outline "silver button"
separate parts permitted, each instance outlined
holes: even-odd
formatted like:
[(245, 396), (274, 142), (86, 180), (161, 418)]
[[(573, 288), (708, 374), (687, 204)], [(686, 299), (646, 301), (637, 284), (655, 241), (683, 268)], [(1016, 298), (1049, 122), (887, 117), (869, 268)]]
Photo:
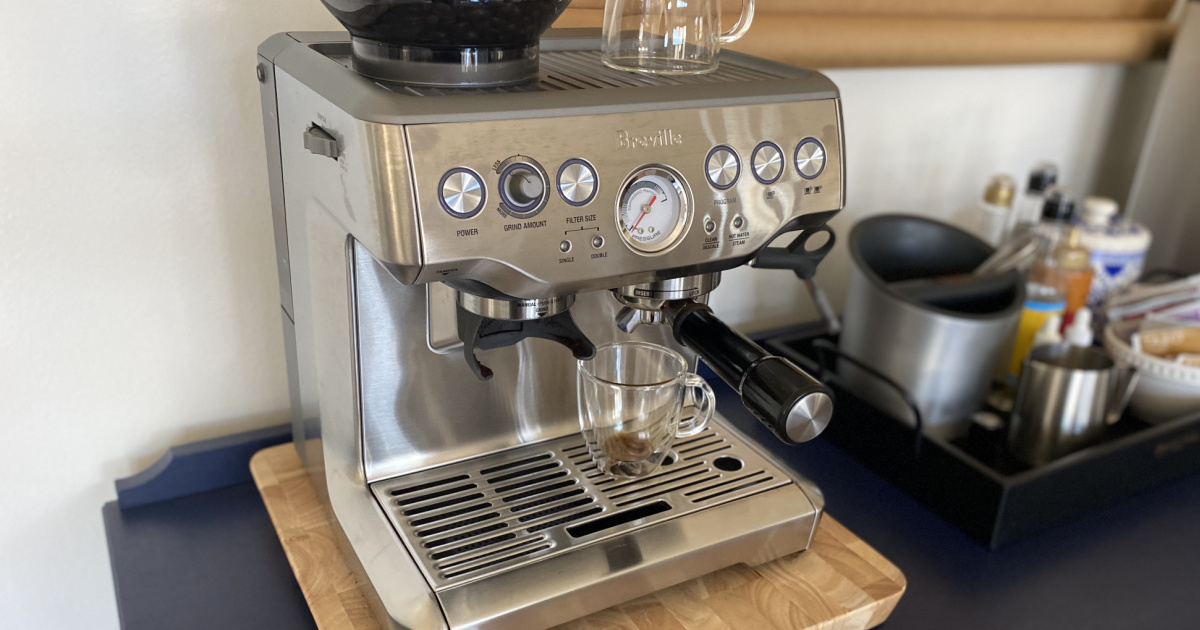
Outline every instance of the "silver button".
[(769, 185), (777, 181), (782, 173), (784, 164), (782, 150), (772, 142), (764, 142), (757, 147), (752, 156), (752, 165), (756, 179), (761, 183)]
[(731, 223), (732, 227), (736, 230), (740, 230), (745, 227), (746, 221), (742, 216), (738, 215), (732, 219)]
[(572, 247), (572, 243), (568, 240), (564, 240), (560, 242), (560, 250), (562, 253), (566, 253), (570, 251)]
[(710, 151), (706, 161), (706, 176), (711, 185), (719, 189), (726, 189), (735, 184), (740, 172), (740, 164), (735, 152), (728, 147), (720, 146)]
[(817, 140), (810, 138), (801, 142), (796, 149), (795, 158), (795, 165), (800, 175), (806, 179), (812, 179), (816, 177), (823, 171), (826, 161), (826, 153), (822, 144)]
[(483, 206), (484, 192), (482, 183), (478, 176), (466, 169), (459, 168), (448, 172), (442, 179), (440, 191), (440, 200), (444, 208), (453, 215), (464, 218), (475, 215)]
[(584, 205), (592, 200), (597, 188), (597, 177), (595, 172), (589, 164), (579, 159), (567, 160), (558, 173), (557, 182), (560, 194), (569, 204), (578, 206)]
[(706, 233), (711, 234), (715, 231), (717, 226), (715, 221), (709, 217), (705, 217), (703, 225), (703, 228)]
[(592, 238), (591, 243), (594, 249), (599, 249), (603, 247), (605, 242), (602, 236), (597, 235)]

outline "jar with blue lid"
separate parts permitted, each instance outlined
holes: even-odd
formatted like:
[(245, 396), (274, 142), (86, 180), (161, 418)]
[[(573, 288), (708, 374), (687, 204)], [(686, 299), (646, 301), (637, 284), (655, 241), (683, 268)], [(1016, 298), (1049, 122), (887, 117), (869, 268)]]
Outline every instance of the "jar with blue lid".
[(1079, 218), (1082, 231), (1082, 245), (1089, 250), (1091, 265), (1095, 271), (1087, 301), (1093, 308), (1101, 304), (1108, 295), (1127, 288), (1136, 282), (1143, 272), (1147, 253), (1151, 243), (1151, 234), (1145, 226), (1118, 216), (1119, 207), (1116, 201), (1102, 197), (1089, 197), (1084, 200), (1082, 212)]

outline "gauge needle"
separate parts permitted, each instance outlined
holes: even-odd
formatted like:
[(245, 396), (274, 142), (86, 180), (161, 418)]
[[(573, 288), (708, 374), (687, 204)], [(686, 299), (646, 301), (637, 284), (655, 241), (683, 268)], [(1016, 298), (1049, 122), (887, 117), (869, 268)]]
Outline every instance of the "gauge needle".
[(635, 229), (636, 229), (641, 220), (649, 213), (652, 205), (656, 201), (657, 197), (656, 195), (642, 208), (642, 213), (634, 224), (629, 229), (630, 233)]

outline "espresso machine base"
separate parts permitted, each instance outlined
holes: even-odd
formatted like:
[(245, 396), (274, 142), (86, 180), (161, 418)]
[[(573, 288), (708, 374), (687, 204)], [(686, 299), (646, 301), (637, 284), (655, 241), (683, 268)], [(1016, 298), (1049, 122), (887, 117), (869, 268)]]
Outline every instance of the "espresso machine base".
[(823, 500), (816, 487), (769, 460), (722, 421), (716, 421), (700, 435), (676, 443), (671, 463), (649, 477), (620, 481), (595, 470), (581, 435), (572, 435), (374, 483), (371, 490), (434, 591), (451, 628), (542, 628), (562, 623), (736, 563), (760, 564), (807, 548), (819, 522)]

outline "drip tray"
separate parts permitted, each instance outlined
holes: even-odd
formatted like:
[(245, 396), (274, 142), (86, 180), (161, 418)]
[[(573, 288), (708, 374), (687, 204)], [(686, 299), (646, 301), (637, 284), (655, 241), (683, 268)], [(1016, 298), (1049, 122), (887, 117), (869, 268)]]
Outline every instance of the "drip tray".
[(629, 532), (792, 483), (791, 478), (721, 427), (709, 426), (703, 433), (674, 443), (675, 458), (649, 477), (632, 481), (615, 479), (599, 472), (590, 458), (581, 435), (573, 435), (371, 484), (372, 490), (435, 592), (506, 572)]

